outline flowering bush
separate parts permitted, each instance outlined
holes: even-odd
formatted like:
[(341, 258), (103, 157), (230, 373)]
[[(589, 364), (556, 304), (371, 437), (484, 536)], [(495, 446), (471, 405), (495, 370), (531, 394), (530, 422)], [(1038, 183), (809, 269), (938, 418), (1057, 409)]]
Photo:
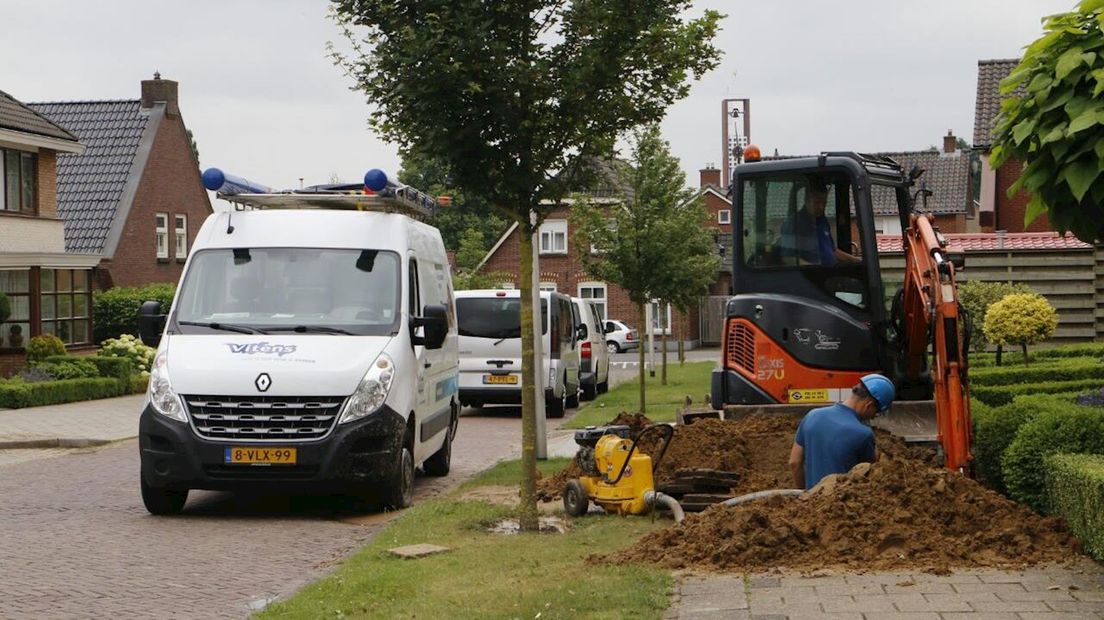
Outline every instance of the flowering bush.
[(65, 355), (66, 351), (63, 341), (54, 335), (44, 334), (32, 338), (26, 348), (26, 356), (29, 363), (33, 364), (37, 362), (45, 360), (47, 357)]
[(129, 334), (124, 334), (117, 338), (111, 338), (103, 341), (99, 354), (105, 357), (117, 357), (126, 358), (130, 360), (135, 371), (140, 375), (147, 376), (156, 352), (154, 348), (144, 345), (136, 336)]

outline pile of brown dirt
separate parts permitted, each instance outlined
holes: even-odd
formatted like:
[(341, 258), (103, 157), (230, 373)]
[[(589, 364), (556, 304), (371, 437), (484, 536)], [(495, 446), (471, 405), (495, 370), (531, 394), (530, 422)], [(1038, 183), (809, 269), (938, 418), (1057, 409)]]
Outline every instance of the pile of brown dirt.
[(628, 549), (602, 560), (617, 562), (646, 562), (674, 568), (750, 571), (783, 568), (807, 570), (827, 567), (866, 570), (921, 569), (939, 573), (962, 567), (1020, 567), (1041, 562), (1069, 560), (1076, 544), (1059, 519), (1045, 518), (960, 475), (929, 467), (910, 458), (890, 458), (887, 454), (872, 466), (859, 465), (851, 473), (826, 480), (822, 489), (794, 498), (769, 498), (734, 507), (716, 505), (672, 527), (650, 534)]

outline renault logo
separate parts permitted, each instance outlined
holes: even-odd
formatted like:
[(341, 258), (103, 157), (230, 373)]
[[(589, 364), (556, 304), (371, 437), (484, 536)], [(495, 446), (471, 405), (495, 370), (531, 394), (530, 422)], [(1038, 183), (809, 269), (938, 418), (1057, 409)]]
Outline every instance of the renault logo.
[(268, 373), (262, 373), (258, 375), (255, 381), (255, 386), (260, 392), (264, 392), (268, 390), (272, 383), (271, 378)]

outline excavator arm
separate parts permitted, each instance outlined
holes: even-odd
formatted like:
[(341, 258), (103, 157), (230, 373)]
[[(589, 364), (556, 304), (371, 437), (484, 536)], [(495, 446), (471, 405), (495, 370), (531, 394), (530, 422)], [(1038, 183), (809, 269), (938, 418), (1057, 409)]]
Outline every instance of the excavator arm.
[(906, 262), (901, 324), (907, 376), (914, 380), (923, 372), (930, 345), (938, 437), (944, 449), (946, 468), (955, 471), (968, 472), (971, 460), (972, 425), (970, 419), (965, 342), (962, 335), (960, 310), (955, 279), (955, 267), (948, 256), (946, 239), (934, 228), (931, 214), (911, 214), (909, 227), (904, 236)]

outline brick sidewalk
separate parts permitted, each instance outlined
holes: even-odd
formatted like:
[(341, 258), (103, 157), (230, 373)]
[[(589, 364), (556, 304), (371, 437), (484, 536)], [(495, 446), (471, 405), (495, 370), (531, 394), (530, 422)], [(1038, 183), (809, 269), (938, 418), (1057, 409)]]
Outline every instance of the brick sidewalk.
[(67, 447), (80, 447), (102, 444), (137, 437), (138, 422), (144, 395), (133, 395), (122, 397), (78, 402), (22, 409), (0, 410), (0, 449)]
[(849, 620), (963, 620), (1104, 618), (1104, 567), (1088, 559), (1070, 567), (1050, 566), (1019, 571), (977, 570), (958, 572), (945, 576), (916, 573), (835, 574), (815, 577), (766, 575), (741, 576), (737, 575), (685, 575), (680, 577), (672, 606), (664, 617), (668, 619), (800, 620), (816, 618), (831, 618)]

